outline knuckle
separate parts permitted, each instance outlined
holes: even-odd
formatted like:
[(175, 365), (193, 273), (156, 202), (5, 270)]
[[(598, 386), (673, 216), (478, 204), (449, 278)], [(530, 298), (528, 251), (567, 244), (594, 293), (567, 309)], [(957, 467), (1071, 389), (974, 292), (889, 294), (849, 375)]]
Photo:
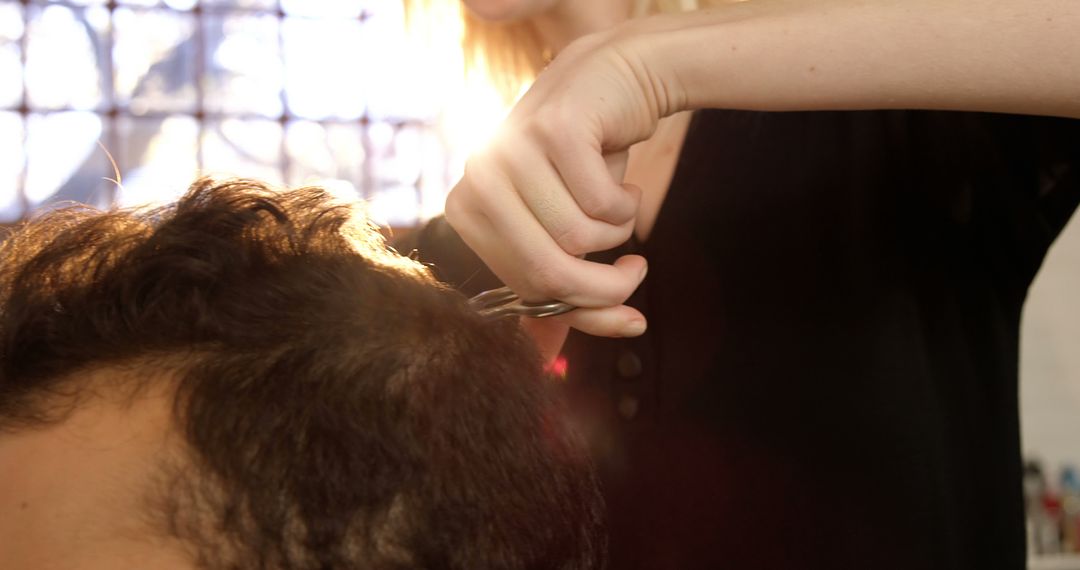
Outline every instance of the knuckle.
[(579, 205), (586, 214), (593, 218), (608, 221), (618, 214), (621, 205), (619, 200), (614, 196), (607, 192), (598, 192), (594, 191), (582, 197)]
[(611, 233), (610, 240), (604, 243), (604, 249), (611, 249), (619, 246), (631, 239), (635, 228), (635, 222), (631, 221), (616, 227)]
[(531, 195), (526, 201), (537, 219), (541, 221), (553, 236), (559, 234), (566, 225), (565, 221), (566, 217), (564, 208), (560, 207), (559, 200), (551, 194), (540, 193)]
[(563, 148), (569, 140), (577, 140), (583, 136), (583, 130), (582, 109), (579, 102), (563, 98), (559, 98), (548, 102), (533, 113), (528, 127), (530, 132), (540, 141), (550, 148)]
[(469, 187), (457, 186), (447, 194), (444, 205), (443, 213), (448, 223), (453, 227), (460, 230), (462, 226), (468, 224), (470, 220), (474, 220), (482, 209), (481, 196)]
[(444, 214), (448, 222), (452, 225), (462, 220), (465, 214), (462, 195), (462, 191), (458, 188), (454, 188), (446, 196), (444, 207)]
[(594, 252), (608, 250), (619, 246), (628, 241), (634, 230), (634, 226), (632, 222), (616, 226), (596, 227), (597, 223), (593, 222), (592, 227), (577, 227), (567, 228), (553, 233), (552, 237), (562, 250), (573, 256), (579, 256)]
[(485, 157), (484, 159), (472, 159), (466, 165), (465, 170), (460, 180), (447, 195), (444, 206), (444, 212), (448, 220), (460, 219), (488, 209), (492, 206), (497, 205), (497, 201), (493, 199), (493, 193), (504, 186), (497, 164)]
[(634, 206), (635, 210), (640, 207), (643, 197), (643, 191), (640, 186), (633, 184), (624, 184), (623, 189), (628, 199)]
[(564, 137), (561, 133), (565, 133), (559, 114), (550, 108), (546, 108), (537, 112), (526, 126), (527, 133), (545, 147), (549, 147), (560, 144), (560, 140)]
[(490, 158), (486, 156), (481, 157), (477, 156), (467, 161), (461, 178), (455, 187), (455, 190), (460, 189), (476, 191), (476, 189), (483, 188), (492, 176), (492, 172), (495, 168)]
[(531, 263), (529, 269), (529, 282), (535, 287), (538, 294), (550, 299), (563, 299), (569, 295), (571, 287), (556, 265), (546, 258), (538, 258)]
[(574, 228), (568, 228), (558, 232), (553, 237), (562, 250), (571, 255), (576, 256), (588, 253), (594, 250), (595, 244), (588, 237), (587, 232)]

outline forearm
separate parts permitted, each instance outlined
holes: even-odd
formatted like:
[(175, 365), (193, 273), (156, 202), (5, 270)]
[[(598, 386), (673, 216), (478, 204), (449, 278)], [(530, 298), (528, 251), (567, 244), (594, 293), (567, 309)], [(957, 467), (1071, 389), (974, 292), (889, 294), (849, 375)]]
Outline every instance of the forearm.
[(663, 116), (685, 109), (709, 107), (772, 110), (907, 108), (987, 111), (1080, 117), (1080, 0), (752, 0), (727, 7), (650, 19), (630, 25), (617, 40)]

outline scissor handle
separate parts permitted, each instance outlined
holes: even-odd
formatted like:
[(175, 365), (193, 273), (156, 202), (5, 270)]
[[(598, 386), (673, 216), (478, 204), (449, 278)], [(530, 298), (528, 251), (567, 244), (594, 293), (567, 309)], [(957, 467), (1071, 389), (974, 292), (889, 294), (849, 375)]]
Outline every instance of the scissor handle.
[(471, 298), (469, 302), (477, 311), (480, 315), (487, 318), (496, 319), (508, 316), (526, 316), (532, 318), (542, 318), (564, 314), (578, 308), (572, 305), (559, 301), (552, 300), (532, 303), (521, 301), (517, 294), (508, 287), (501, 287), (496, 289), (485, 291)]
[(560, 315), (574, 310), (578, 307), (559, 301), (546, 301), (548, 302), (530, 303), (520, 302), (518, 305), (517, 314), (534, 318), (542, 318)]

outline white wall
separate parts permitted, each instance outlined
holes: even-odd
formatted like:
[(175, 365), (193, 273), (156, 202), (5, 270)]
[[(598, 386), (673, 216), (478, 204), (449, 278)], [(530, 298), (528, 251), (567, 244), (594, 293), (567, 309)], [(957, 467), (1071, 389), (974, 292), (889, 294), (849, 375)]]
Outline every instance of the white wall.
[(1020, 387), (1022, 436), (1025, 455), (1041, 457), (1049, 469), (1050, 480), (1056, 482), (1060, 463), (1069, 462), (1080, 467), (1080, 212), (1078, 212), (1052, 248), (1030, 291), (1024, 314), (1021, 341)]

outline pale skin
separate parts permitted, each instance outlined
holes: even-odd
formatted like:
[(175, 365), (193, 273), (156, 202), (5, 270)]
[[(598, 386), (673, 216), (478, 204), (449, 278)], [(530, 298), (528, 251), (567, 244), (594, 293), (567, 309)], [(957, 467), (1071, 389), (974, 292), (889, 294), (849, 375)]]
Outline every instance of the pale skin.
[(468, 161), (465, 175), (447, 199), (446, 218), (497, 275), (526, 299), (557, 298), (583, 308), (556, 319), (528, 324), (547, 353), (557, 350), (568, 326), (602, 336), (635, 336), (645, 331), (645, 316), (623, 304), (645, 276), (647, 262), (639, 256), (624, 256), (611, 265), (588, 262), (577, 256), (616, 247), (634, 234), (647, 239), (666, 192), (688, 121), (685, 111), (702, 108), (794, 110), (920, 109), (986, 111), (1080, 118), (1080, 2), (1070, 0), (755, 0), (692, 12), (629, 20), (628, 0), (466, 0), (532, 19), (540, 36), (560, 53), (510, 113), (494, 144)]

